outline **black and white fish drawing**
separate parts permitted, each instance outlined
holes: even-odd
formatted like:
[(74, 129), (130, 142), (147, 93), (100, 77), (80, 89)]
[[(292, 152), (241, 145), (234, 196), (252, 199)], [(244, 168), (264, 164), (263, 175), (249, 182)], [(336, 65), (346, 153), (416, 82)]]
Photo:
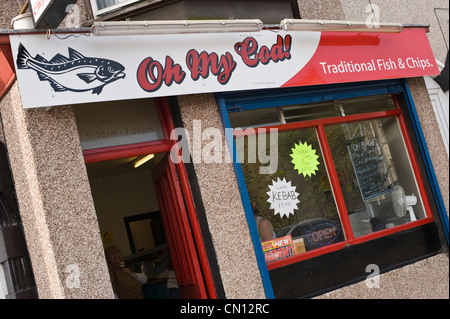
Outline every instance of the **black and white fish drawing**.
[(91, 57), (86, 57), (72, 48), (68, 47), (69, 57), (64, 56), (61, 54), (57, 54), (49, 61), (39, 54), (34, 57), (26, 50), (22, 43), (19, 43), (17, 58), (16, 62), (18, 69), (31, 69), (37, 72), (38, 76), (41, 81), (48, 81), (53, 89), (57, 92), (67, 91), (78, 92), (82, 92), (92, 90), (92, 94), (99, 94), (103, 91), (104, 86), (125, 77), (124, 66), (117, 62), (107, 59)]

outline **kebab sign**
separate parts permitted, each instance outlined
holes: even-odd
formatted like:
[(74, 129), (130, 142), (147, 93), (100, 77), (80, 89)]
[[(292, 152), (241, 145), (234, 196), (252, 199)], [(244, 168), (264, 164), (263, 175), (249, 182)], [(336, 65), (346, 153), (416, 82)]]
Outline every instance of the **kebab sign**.
[(294, 215), (294, 210), (298, 209), (297, 205), (300, 201), (299, 202), (298, 197), (299, 193), (296, 192), (296, 187), (291, 185), (291, 181), (287, 182), (285, 178), (281, 180), (277, 177), (277, 181), (273, 180), (273, 184), (268, 186), (270, 190), (266, 193), (269, 195), (269, 199), (267, 201), (271, 204), (269, 208), (274, 210), (274, 214), (278, 214), (282, 217), (289, 217), (290, 214)]

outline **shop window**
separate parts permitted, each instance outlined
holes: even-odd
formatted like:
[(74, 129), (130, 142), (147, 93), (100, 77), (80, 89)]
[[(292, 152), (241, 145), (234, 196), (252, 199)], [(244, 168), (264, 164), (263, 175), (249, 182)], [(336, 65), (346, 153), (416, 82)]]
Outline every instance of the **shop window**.
[[(248, 193), (251, 201), (257, 206), (259, 211), (271, 222), (277, 237), (291, 235), (293, 241), (304, 237), (304, 244), (307, 251), (344, 240), (342, 223), (337, 202), (340, 193), (344, 202), (342, 214), (348, 215), (351, 227), (347, 231), (347, 237), (357, 237), (400, 225), (426, 217), (426, 213), (398, 122), (393, 99), (390, 95), (376, 95), (317, 103), (293, 105), (274, 108), (250, 110), (245, 113), (231, 113), (230, 120), (232, 127), (237, 128), (237, 123), (247, 128), (240, 135), (236, 129), (236, 143)], [(258, 144), (259, 138), (252, 138), (248, 135), (249, 127), (265, 124), (275, 125), (275, 116), (279, 123), (306, 123), (288, 130), (283, 130), (277, 134), (277, 169), (271, 174), (260, 174), (259, 168), (265, 164), (259, 160), (256, 153), (262, 146)], [(381, 112), (392, 111), (396, 113), (379, 119), (362, 120), (346, 122), (344, 118), (348, 115)], [(276, 193), (272, 190), (275, 183), (281, 188), (289, 187), (299, 195), (283, 200), (284, 192)], [(328, 167), (323, 158), (323, 148), (329, 149), (334, 169)], [(340, 189), (333, 192), (329, 177), (331, 173), (337, 175)], [(290, 205), (294, 208), (286, 214), (282, 214), (276, 205)], [(319, 120), (338, 118), (338, 124), (324, 124)], [(317, 130), (323, 124), (325, 134), (319, 140)], [(264, 154), (272, 152), (266, 144)], [(306, 124), (312, 120), (317, 120), (310, 126)], [(271, 140), (268, 135), (263, 141)]]
[[(422, 160), (416, 156), (405, 118), (408, 113), (401, 87), (397, 82), (392, 85), (374, 84), (373, 88), (360, 84), (365, 90), (359, 90), (351, 85), (307, 88), (260, 92), (260, 96), (243, 95), (239, 98), (239, 93), (224, 93), (219, 98), (222, 112), (226, 110), (225, 124), (233, 129), (237, 174), (250, 227), (255, 227), (260, 238), (253, 238), (255, 245), (261, 244), (262, 254), (273, 284), (278, 289), (274, 296), (299, 297), (355, 279), (345, 267), (349, 260), (358, 260), (372, 245), (376, 251), (370, 253), (374, 261), (378, 258), (392, 267), (397, 263), (420, 257), (424, 252), (416, 245), (399, 239), (410, 230), (433, 224), (433, 211), (437, 211), (430, 195), (427, 177), (421, 171)], [(332, 266), (337, 276), (328, 280), (325, 275), (314, 285), (298, 284), (312, 274), (331, 271), (324, 266), (329, 262), (342, 264)], [(396, 244), (391, 246), (413, 251), (410, 256), (392, 257), (387, 250), (385, 257), (378, 246), (397, 240)], [(261, 217), (271, 222), (273, 232), (270, 238), (263, 238), (259, 223)], [(429, 253), (440, 246), (438, 236), (433, 232), (430, 246), (423, 250)], [(310, 258), (324, 256), (323, 262), (316, 258), (309, 263)], [(345, 257), (341, 261), (337, 256), (342, 252)], [(317, 270), (306, 270), (315, 264)], [(292, 278), (291, 284), (286, 282), (287, 277)]]
[(279, 24), (282, 19), (289, 18), (300, 18), (297, 1), (293, 0), (225, 0), (187, 0), (169, 1), (165, 0), (153, 1), (131, 0), (91, 0), (91, 5), (95, 16), (108, 19), (112, 17), (128, 18), (131, 20), (194, 20), (217, 19), (259, 19), (268, 24)]
[[(387, 94), (307, 104), (300, 104), (230, 113), (230, 122), (236, 133), (236, 143), (246, 186), (250, 199), (264, 217), (270, 220), (277, 238), (290, 234), (293, 241), (303, 237), (306, 251), (343, 241), (344, 237), (343, 216), (349, 219), (350, 227), (346, 230), (347, 238), (358, 237), (427, 217), (423, 202), (398, 121), (399, 110), (395, 110), (393, 97)], [(272, 174), (260, 174), (260, 170), (265, 164), (256, 154), (263, 147), (263, 153), (268, 155), (271, 151), (268, 141), (273, 138), (269, 130), (257, 130), (249, 131), (250, 127), (275, 124), (280, 131), (277, 135), (277, 167)], [(382, 118), (359, 120), (353, 116), (347, 123), (347, 115), (367, 114), (378, 117), (379, 112), (384, 112)], [(329, 179), (331, 174), (337, 176), (339, 189), (333, 189)], [(285, 192), (289, 188), (299, 194), (284, 200)], [(323, 151), (330, 152), (332, 162), (326, 163), (323, 157)], [(293, 209), (283, 214), (282, 205), (291, 205)], [(300, 123), (287, 130), (282, 125), (287, 123)], [(268, 135), (264, 139), (252, 137), (249, 133)], [(318, 127), (323, 127), (324, 134), (320, 136)], [(341, 198), (343, 202), (340, 213), (338, 203)], [(268, 144), (262, 147), (260, 140)], [(241, 126), (247, 128), (240, 131)]]
[(95, 15), (101, 15), (112, 11), (121, 9), (123, 5), (124, 6), (141, 1), (142, 0), (91, 0), (91, 5)]

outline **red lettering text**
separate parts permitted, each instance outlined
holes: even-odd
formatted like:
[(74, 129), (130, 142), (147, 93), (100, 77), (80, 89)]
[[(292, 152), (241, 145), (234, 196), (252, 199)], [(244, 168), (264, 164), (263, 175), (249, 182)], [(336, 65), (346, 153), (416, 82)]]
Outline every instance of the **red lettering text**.
[(260, 62), (263, 64), (267, 64), (271, 61), (275, 62), (282, 61), (291, 57), (290, 53), (292, 38), (290, 35), (286, 35), (284, 39), (279, 35), (277, 35), (277, 41), (270, 49), (266, 46), (259, 47), (257, 40), (251, 37), (245, 38), (243, 42), (239, 42), (235, 44), (235, 50), (241, 57), (243, 61), (247, 66), (252, 67), (256, 67)]
[(268, 251), (264, 253), (265, 257), (265, 261), (268, 262), (288, 257), (293, 256), (293, 250), (292, 246), (287, 246), (289, 247), (284, 247)]
[(233, 59), (232, 55), (228, 52), (220, 57), (220, 61), (217, 53), (212, 53), (210, 54), (204, 51), (199, 54), (194, 48), (187, 53), (186, 58), (186, 62), (187, 66), (191, 72), (191, 78), (196, 81), (200, 78), (198, 77), (207, 78), (210, 72), (216, 76), (219, 83), (223, 85), (228, 83), (232, 73), (236, 67), (236, 63)]
[(164, 68), (161, 63), (149, 57), (143, 60), (140, 64), (137, 71), (137, 78), (138, 82), (142, 89), (148, 92), (153, 92), (159, 89), (163, 82), (168, 86), (172, 85), (174, 81), (179, 84), (184, 80), (186, 74), (182, 69), (180, 65), (174, 63), (172, 59), (167, 55)]
[(326, 228), (315, 231), (311, 233), (311, 236), (313, 240), (317, 242), (319, 241), (323, 241), (335, 238), (337, 236), (335, 227), (331, 227), (333, 228)]

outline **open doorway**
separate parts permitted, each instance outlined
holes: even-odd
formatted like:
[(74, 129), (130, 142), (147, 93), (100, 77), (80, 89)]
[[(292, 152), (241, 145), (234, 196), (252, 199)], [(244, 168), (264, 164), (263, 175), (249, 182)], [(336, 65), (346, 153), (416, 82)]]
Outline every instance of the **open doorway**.
[[(184, 163), (175, 164), (170, 160), (169, 153), (176, 148), (176, 141), (169, 139), (170, 133), (174, 128), (167, 99), (160, 98), (78, 105), (74, 108), (80, 138), (102, 239), (105, 247), (115, 246), (119, 252), (125, 267), (137, 273), (143, 273), (148, 277), (142, 287), (144, 298), (165, 298), (168, 279), (166, 268), (172, 264), (176, 277), (175, 282), (182, 298), (216, 298), (215, 289), (198, 219)], [(133, 164), (151, 153), (151, 158), (138, 168)]]
[(113, 246), (119, 249), (122, 258), (120, 266), (136, 274), (141, 281), (143, 298), (154, 299), (162, 299), (171, 296), (187, 298), (201, 298), (206, 296), (202, 273), (194, 245), (184, 202), (175, 165), (171, 162), (167, 153), (157, 153), (148, 161), (136, 168), (134, 164), (145, 156), (134, 156), (86, 164), (90, 184), (104, 246), (109, 247)]
[(134, 156), (86, 164), (88, 175), (102, 239), (105, 248), (113, 246), (118, 248), (122, 257), (122, 266), (135, 273), (146, 275), (148, 283), (142, 285), (143, 298), (164, 298), (167, 291), (166, 277), (167, 269), (167, 243), (164, 228), (161, 222), (160, 209), (151, 175), (152, 170), (163, 155), (158, 154), (154, 158), (138, 168), (134, 168), (134, 163), (140, 156)]

